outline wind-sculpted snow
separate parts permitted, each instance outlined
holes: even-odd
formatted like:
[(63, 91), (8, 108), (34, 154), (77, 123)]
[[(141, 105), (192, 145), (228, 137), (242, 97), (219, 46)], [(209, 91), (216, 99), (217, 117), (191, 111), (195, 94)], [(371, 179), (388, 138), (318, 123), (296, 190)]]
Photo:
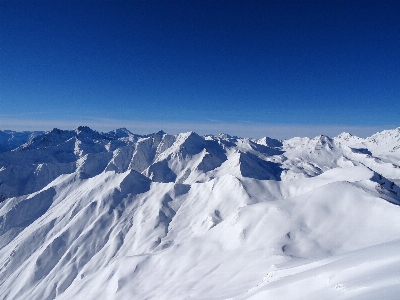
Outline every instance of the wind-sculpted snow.
[[(364, 139), (344, 133), (336, 137), (294, 138), (282, 141), (270, 138), (254, 139), (234, 137), (225, 134), (201, 136), (193, 132), (170, 135), (162, 132), (146, 135), (135, 135), (123, 127), (105, 134), (80, 125), (76, 130), (54, 130), (45, 133), (4, 131), (8, 138), (0, 139), (3, 151), (0, 155), (0, 299), (282, 299), (397, 299), (400, 292), (400, 187), (400, 128), (384, 131)], [(23, 137), (13, 144), (11, 135)]]

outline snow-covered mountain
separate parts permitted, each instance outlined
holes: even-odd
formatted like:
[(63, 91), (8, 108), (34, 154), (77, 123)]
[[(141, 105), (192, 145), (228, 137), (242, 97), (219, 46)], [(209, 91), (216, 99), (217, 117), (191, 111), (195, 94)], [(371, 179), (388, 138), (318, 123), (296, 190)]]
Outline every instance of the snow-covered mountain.
[(134, 134), (124, 128), (103, 134), (82, 125), (74, 130), (54, 130), (47, 132), (24, 132), (0, 131), (0, 299), (314, 299), (398, 299), (400, 285), (400, 128), (384, 131), (365, 139), (343, 133), (336, 137), (294, 138), (282, 141), (270, 138), (254, 139), (234, 137), (226, 134), (201, 136), (193, 132), (170, 135), (160, 132), (143, 136)]
[(44, 132), (43, 131), (21, 132), (17, 132), (9, 130), (0, 131), (0, 153), (3, 152), (12, 150), (20, 146), (30, 140), (39, 135), (44, 134)]

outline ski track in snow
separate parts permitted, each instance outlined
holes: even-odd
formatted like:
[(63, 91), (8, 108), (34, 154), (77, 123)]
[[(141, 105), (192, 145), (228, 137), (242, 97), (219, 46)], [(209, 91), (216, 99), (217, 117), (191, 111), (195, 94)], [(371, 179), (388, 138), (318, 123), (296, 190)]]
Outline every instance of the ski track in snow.
[(104, 134), (81, 125), (74, 130), (53, 130), (49, 132), (28, 132), (0, 131), (0, 299), (236, 299), (398, 299), (400, 285), (400, 128), (379, 132), (365, 139), (343, 133), (336, 137), (294, 138), (282, 141), (270, 138), (254, 139), (234, 137), (225, 134), (200, 136), (193, 132), (170, 135), (162, 132), (146, 135), (133, 134), (124, 127)]

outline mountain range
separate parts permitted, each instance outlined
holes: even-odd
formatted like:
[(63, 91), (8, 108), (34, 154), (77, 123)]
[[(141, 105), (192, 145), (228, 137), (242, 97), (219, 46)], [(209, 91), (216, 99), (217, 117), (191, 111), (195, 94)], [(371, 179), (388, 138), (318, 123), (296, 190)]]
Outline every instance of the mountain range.
[(300, 137), (282, 140), (267, 137), (259, 139), (243, 138), (225, 134), (201, 136), (193, 132), (170, 135), (162, 131), (147, 135), (134, 134), (125, 128), (103, 133), (82, 125), (74, 130), (53, 129), (47, 132), (30, 132), (0, 131), (0, 299), (9, 299), (264, 299), (398, 299), (400, 285), (400, 128), (379, 132), (365, 139), (345, 133), (332, 138), (321, 135), (314, 138)]

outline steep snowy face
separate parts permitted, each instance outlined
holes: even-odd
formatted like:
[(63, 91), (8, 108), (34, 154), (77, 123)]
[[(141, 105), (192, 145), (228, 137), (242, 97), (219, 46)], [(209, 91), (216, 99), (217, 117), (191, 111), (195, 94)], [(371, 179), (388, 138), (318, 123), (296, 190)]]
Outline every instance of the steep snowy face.
[(73, 130), (62, 130), (55, 128), (51, 131), (47, 132), (32, 139), (17, 149), (20, 150), (46, 149), (50, 149), (61, 145), (73, 139), (80, 141), (81, 143), (95, 145), (95, 144), (104, 145), (113, 140), (117, 140), (115, 137), (114, 139), (105, 134), (103, 134), (93, 130), (86, 126), (80, 126)]
[[(13, 150), (0, 153), (0, 299), (294, 299), (367, 299), (368, 294), (377, 299), (397, 299), (400, 292), (398, 269), (400, 265), (400, 176), (399, 129), (380, 132), (364, 140), (344, 133), (332, 139), (326, 136), (279, 141), (268, 137), (256, 140), (222, 134), (218, 136), (200, 136), (193, 132), (170, 135), (162, 132), (146, 135), (136, 135), (123, 128), (102, 134), (83, 125), (73, 130), (54, 130), (40, 134), (25, 134)], [(7, 141), (19, 133), (7, 132)]]
[(334, 138), (337, 141), (352, 147), (355, 148), (366, 148), (373, 153), (375, 153), (379, 156), (387, 157), (395, 158), (399, 159), (400, 155), (400, 127), (395, 129), (390, 130), (386, 130), (377, 133), (368, 138), (364, 139), (347, 134), (343, 133), (340, 135)]
[(388, 156), (394, 156), (399, 158), (400, 154), (400, 127), (392, 130), (386, 130), (375, 134), (365, 140), (365, 142), (371, 150), (372, 152), (381, 154), (385, 154)]
[(104, 134), (111, 139), (119, 139), (128, 142), (134, 142), (136, 141), (143, 136), (131, 133), (128, 129), (124, 128), (121, 128), (114, 130)]
[(9, 151), (17, 148), (23, 144), (31, 140), (37, 136), (41, 135), (45, 133), (41, 131), (33, 131), (31, 132), (27, 131), (21, 132), (17, 132), (9, 130), (1, 131), (0, 129), (0, 153), (3, 152)]
[(69, 174), (76, 171), (87, 174), (87, 176), (94, 176), (104, 171), (113, 154), (113, 150), (129, 144), (129, 142), (113, 139), (101, 133), (94, 131), (87, 127), (81, 126), (74, 130), (62, 130), (56, 129), (34, 137), (22, 145), (12, 151), (4, 152), (0, 155), (0, 163), (2, 167), (0, 174), (0, 192), (9, 197), (18, 196), (34, 192), (40, 189), (62, 174)]

